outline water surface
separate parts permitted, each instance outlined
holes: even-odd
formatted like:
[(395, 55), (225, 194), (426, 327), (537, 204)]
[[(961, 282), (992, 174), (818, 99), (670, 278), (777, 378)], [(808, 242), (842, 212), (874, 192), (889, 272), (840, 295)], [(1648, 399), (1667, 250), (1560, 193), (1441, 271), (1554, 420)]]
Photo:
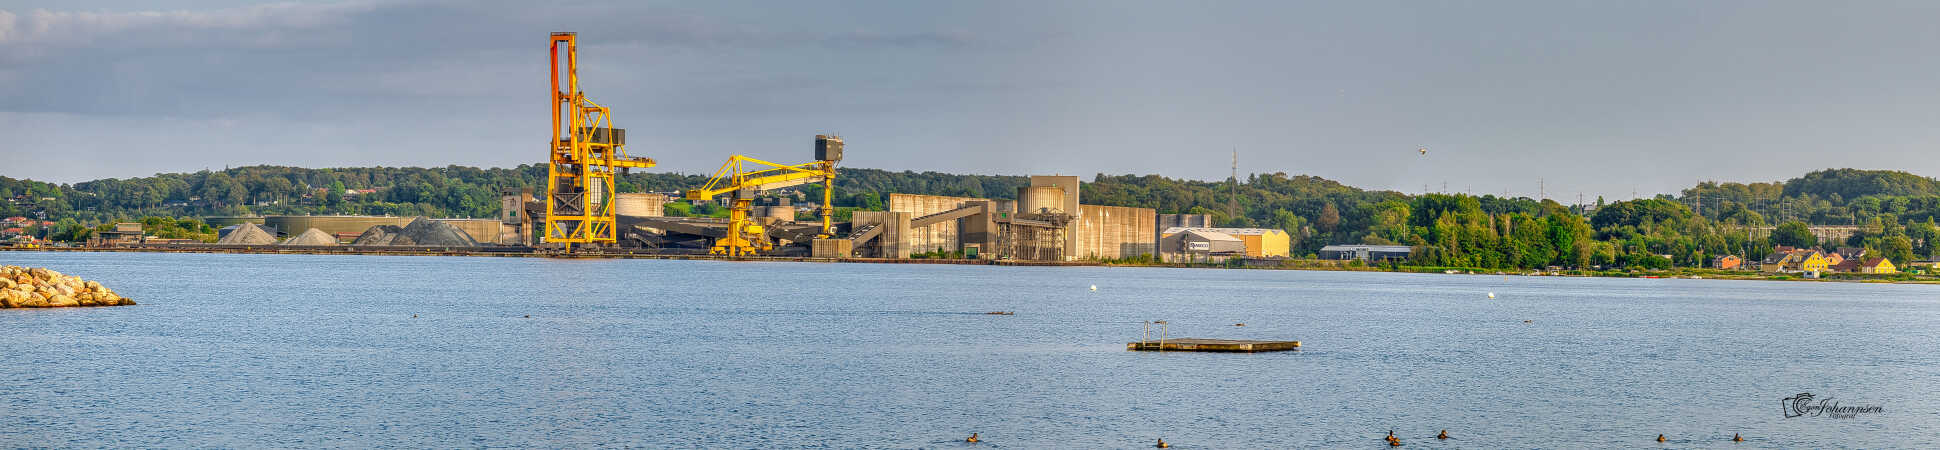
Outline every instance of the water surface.
[[(996, 448), (1146, 448), (1161, 435), (1180, 449), (1373, 446), (1391, 428), (1413, 448), (1653, 447), (1660, 432), (1676, 447), (1720, 447), (1735, 432), (1749, 439), (1731, 448), (1940, 448), (1940, 286), (1695, 280), (1604, 279), (1145, 268), (1075, 268), (507, 258), (0, 252), (0, 263), (47, 267), (100, 282), (142, 303), (135, 307), (0, 311), (0, 446), (153, 447), (956, 447), (972, 431)], [(1252, 355), (1126, 352), (1145, 320), (1168, 319), (1171, 336), (1302, 340), (1302, 351)], [(1780, 399), (1803, 392), (1885, 410), (1851, 419), (1783, 418)], [(1443, 443), (1429, 438), (1442, 428), (1457, 438)]]

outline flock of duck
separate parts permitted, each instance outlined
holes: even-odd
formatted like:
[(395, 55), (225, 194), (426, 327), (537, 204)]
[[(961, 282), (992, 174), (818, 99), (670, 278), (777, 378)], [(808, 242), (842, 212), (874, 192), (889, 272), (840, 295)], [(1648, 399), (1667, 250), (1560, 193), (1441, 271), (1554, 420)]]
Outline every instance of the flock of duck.
[[(1398, 437), (1394, 435), (1393, 430), (1389, 430), (1387, 434), (1383, 439), (1392, 447), (1397, 447), (1403, 445)], [(973, 433), (964, 441), (968, 443), (977, 443), (981, 442), (979, 433)], [(1158, 438), (1154, 448), (1169, 448), (1171, 445), (1161, 438)], [(1450, 439), (1446, 429), (1442, 429), (1435, 438), (1439, 440), (1445, 440)], [(1730, 440), (1734, 442), (1741, 442), (1745, 440), (1739, 434), (1735, 433)], [(1662, 443), (1668, 441), (1663, 434), (1659, 434), (1655, 439), (1656, 442)]]
[[(1390, 446), (1395, 446), (1397, 447), (1403, 445), (1398, 437), (1394, 435), (1393, 430), (1389, 430), (1384, 439)], [(1446, 429), (1442, 429), (1436, 437), (1436, 439), (1441, 440), (1450, 439)]]

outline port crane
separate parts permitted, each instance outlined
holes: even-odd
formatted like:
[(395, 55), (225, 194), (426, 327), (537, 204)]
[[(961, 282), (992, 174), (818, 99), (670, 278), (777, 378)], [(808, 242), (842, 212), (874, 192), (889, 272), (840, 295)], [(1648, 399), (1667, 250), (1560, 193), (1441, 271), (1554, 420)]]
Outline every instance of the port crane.
[(842, 159), (843, 140), (837, 136), (819, 134), (816, 138), (815, 162), (788, 165), (770, 162), (742, 155), (733, 155), (714, 173), (702, 188), (686, 190), (682, 199), (690, 201), (707, 201), (724, 194), (730, 195), (729, 218), (726, 236), (715, 240), (709, 254), (732, 256), (746, 256), (773, 249), (773, 244), (767, 239), (764, 227), (750, 219), (753, 197), (760, 191), (790, 187), (819, 182), (823, 187), (822, 203), (820, 211), (821, 231), (816, 237), (820, 239), (832, 237), (832, 213), (833, 181), (836, 175), (835, 165)]
[[(612, 244), (616, 242), (613, 196), (616, 176), (634, 168), (651, 168), (657, 164), (652, 158), (628, 156), (624, 150), (626, 130), (612, 127), (610, 110), (588, 99), (580, 90), (577, 75), (576, 32), (553, 32), (550, 38), (552, 139), (550, 143), (546, 208), (542, 237), (544, 242), (563, 244), (569, 252), (573, 244)], [(561, 90), (561, 76), (565, 79), (565, 89)], [(563, 71), (561, 64), (562, 45), (564, 52)]]

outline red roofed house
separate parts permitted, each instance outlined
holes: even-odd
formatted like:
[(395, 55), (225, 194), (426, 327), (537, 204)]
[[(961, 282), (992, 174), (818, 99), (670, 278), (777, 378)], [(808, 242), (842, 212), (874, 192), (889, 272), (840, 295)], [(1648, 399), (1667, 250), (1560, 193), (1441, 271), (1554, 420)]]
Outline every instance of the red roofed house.
[(1897, 273), (1897, 269), (1889, 260), (1882, 258), (1869, 258), (1859, 264), (1859, 270), (1862, 273), (1877, 274), (1888, 274)]

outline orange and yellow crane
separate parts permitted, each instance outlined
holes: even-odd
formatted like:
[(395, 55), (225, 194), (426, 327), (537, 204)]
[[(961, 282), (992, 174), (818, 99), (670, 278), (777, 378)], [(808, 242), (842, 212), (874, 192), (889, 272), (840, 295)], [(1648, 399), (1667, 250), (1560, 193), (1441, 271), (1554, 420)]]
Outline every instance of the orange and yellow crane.
[[(573, 244), (612, 244), (616, 242), (614, 201), (615, 176), (633, 168), (650, 168), (656, 165), (654, 159), (628, 156), (624, 150), (626, 130), (612, 127), (610, 110), (590, 100), (580, 91), (577, 73), (576, 32), (554, 32), (550, 37), (552, 133), (550, 147), (545, 221), (542, 235), (544, 242), (562, 244), (569, 250)], [(563, 71), (561, 64), (561, 48), (565, 51)], [(565, 79), (565, 89), (561, 90), (561, 76)]]

